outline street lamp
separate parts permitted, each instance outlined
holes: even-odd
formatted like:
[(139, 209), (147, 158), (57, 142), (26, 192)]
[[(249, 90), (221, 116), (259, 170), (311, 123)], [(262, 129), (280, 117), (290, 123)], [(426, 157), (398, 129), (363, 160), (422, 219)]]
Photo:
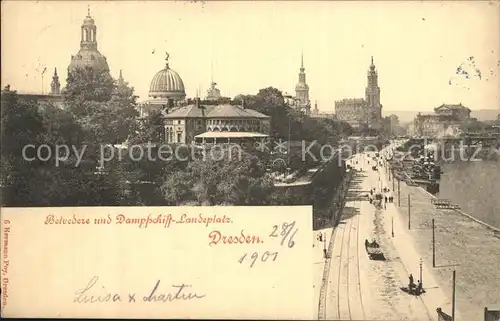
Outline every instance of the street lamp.
[(423, 287), (422, 273), (422, 269), (423, 261), (421, 257), (420, 260), (420, 265), (419, 263), (420, 269), (420, 278), (421, 286)]

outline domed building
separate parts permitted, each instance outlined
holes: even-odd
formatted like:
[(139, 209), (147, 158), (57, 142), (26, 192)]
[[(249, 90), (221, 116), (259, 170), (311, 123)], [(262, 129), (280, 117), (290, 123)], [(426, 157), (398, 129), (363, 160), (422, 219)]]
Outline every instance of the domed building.
[(68, 73), (78, 68), (90, 67), (94, 70), (104, 70), (109, 71), (109, 67), (105, 56), (100, 53), (97, 48), (97, 28), (94, 19), (91, 17), (89, 8), (88, 14), (84, 20), (81, 29), (81, 34), (80, 49), (77, 54), (71, 56), (71, 61), (68, 67)]
[(170, 55), (167, 52), (166, 57), (166, 63), (164, 68), (157, 72), (150, 82), (149, 96), (150, 99), (144, 102), (140, 106), (140, 113), (142, 117), (154, 110), (161, 110), (170, 109), (181, 104), (185, 101), (186, 96), (184, 84), (182, 79), (177, 72), (170, 68), (168, 60)]

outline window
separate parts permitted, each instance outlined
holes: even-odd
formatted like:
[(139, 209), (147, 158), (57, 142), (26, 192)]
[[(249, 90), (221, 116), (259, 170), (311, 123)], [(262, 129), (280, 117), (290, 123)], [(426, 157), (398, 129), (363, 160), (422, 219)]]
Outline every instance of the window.
[(182, 139), (182, 133), (177, 133), (177, 142), (180, 143)]
[(180, 120), (178, 120), (177, 124), (181, 124), (183, 122)]

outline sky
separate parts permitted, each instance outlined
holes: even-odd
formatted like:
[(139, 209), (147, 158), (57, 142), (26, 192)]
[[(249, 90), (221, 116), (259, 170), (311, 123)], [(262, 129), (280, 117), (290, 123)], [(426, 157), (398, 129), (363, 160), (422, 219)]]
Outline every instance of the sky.
[[(256, 94), (259, 89), (271, 86), (288, 93), (294, 93), (303, 52), (311, 102), (317, 101), (320, 112), (334, 113), (334, 101), (346, 98), (363, 98), (371, 55), (378, 71), (383, 110), (414, 111), (428, 111), (444, 103), (460, 103), (472, 109), (500, 109), (500, 2), (466, 1), (448, 2), (428, 1), (319, 2), (309, 1), (212, 2), (174, 1), (167, 2), (103, 1), (96, 2), (74, 1), (8, 1), (1, 1), (1, 83), (22, 92), (49, 92), (52, 70), (57, 67), (63, 87), (71, 56), (77, 53), (80, 43), (80, 28), (89, 5), (97, 26), (98, 49), (106, 57), (113, 76), (118, 77), (120, 69), (141, 100), (147, 99), (151, 79), (165, 64), (165, 51), (170, 54), (169, 64), (183, 79), (188, 97), (194, 97), (198, 89), (204, 95), (213, 77), (224, 96), (233, 97), (239, 94)], [(41, 69), (49, 68), (42, 81)], [(468, 73), (468, 80), (464, 72), (456, 73), (459, 67)]]

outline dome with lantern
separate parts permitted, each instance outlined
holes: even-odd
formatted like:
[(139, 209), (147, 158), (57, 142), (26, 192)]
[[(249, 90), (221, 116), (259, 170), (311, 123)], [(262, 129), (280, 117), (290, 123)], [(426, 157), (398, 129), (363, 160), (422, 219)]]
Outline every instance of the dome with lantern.
[(70, 63), (67, 70), (70, 71), (80, 68), (90, 67), (94, 70), (104, 70), (109, 71), (109, 67), (105, 56), (100, 53), (97, 48), (97, 29), (93, 18), (90, 16), (90, 7), (88, 13), (81, 27), (81, 36), (80, 49), (76, 55), (72, 55)]

